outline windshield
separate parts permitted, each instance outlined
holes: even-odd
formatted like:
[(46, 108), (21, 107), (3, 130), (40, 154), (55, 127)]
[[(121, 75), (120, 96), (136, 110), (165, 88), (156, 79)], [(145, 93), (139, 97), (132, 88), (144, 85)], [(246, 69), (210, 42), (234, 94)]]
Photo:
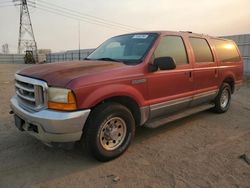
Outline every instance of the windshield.
[(133, 64), (133, 63), (137, 64), (141, 62), (144, 57), (147, 53), (150, 48), (158, 35), (159, 34), (153, 33), (142, 33), (140, 34), (131, 34), (114, 37), (106, 41), (100, 46), (91, 54), (85, 59), (90, 60), (99, 60), (110, 61), (114, 61)]

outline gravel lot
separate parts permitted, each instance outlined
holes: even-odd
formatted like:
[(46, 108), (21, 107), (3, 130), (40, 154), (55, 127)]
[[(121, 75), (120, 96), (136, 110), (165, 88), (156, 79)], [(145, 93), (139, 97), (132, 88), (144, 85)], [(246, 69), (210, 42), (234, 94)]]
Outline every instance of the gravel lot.
[(245, 153), (250, 157), (250, 84), (245, 83), (241, 90), (234, 95), (230, 109), (227, 113), (218, 115), (207, 111), (179, 120), (157, 129), (153, 129), (139, 128), (136, 133), (136, 138), (126, 153), (116, 160), (106, 163), (101, 163), (96, 161), (87, 155), (85, 151), (80, 150), (79, 145), (72, 150), (65, 150), (58, 148), (50, 148), (44, 145), (35, 139), (19, 131), (15, 128), (13, 119), (9, 112), (9, 99), (14, 93), (14, 74), (16, 70), (26, 67), (23, 65), (0, 65), (0, 177), (0, 188), (31, 187), (39, 187), (43, 188), (52, 187), (131, 187), (139, 188), (140, 187), (152, 188), (161, 187), (233, 187), (250, 187), (250, 166), (243, 160), (238, 157)]

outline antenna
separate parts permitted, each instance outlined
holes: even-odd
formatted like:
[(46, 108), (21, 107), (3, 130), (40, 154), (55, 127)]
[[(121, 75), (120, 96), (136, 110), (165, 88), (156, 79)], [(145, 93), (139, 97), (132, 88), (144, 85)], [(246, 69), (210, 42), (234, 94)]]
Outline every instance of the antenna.
[(32, 25), (29, 11), (27, 3), (27, 0), (12, 0), (15, 2), (19, 2), (21, 3), (17, 5), (20, 5), (20, 21), (19, 30), (18, 49), (18, 54), (20, 54), (24, 52), (25, 51), (31, 51), (33, 54), (35, 61), (38, 62), (37, 45), (34, 34)]

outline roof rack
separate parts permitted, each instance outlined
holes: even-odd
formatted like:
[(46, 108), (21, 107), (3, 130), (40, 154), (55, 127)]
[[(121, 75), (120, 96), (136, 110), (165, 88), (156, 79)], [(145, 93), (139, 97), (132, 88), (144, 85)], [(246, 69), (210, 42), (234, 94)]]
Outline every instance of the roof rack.
[(194, 33), (191, 31), (179, 31), (181, 32), (190, 33)]

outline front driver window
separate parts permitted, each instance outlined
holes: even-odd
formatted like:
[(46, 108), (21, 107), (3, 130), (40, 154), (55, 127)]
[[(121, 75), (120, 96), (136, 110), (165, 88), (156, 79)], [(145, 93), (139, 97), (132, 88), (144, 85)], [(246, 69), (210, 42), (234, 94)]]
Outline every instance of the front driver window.
[(182, 38), (179, 36), (166, 36), (161, 39), (160, 43), (154, 53), (154, 58), (165, 57), (171, 57), (175, 60), (176, 64), (176, 65), (187, 64), (188, 64), (187, 55), (186, 51)]

